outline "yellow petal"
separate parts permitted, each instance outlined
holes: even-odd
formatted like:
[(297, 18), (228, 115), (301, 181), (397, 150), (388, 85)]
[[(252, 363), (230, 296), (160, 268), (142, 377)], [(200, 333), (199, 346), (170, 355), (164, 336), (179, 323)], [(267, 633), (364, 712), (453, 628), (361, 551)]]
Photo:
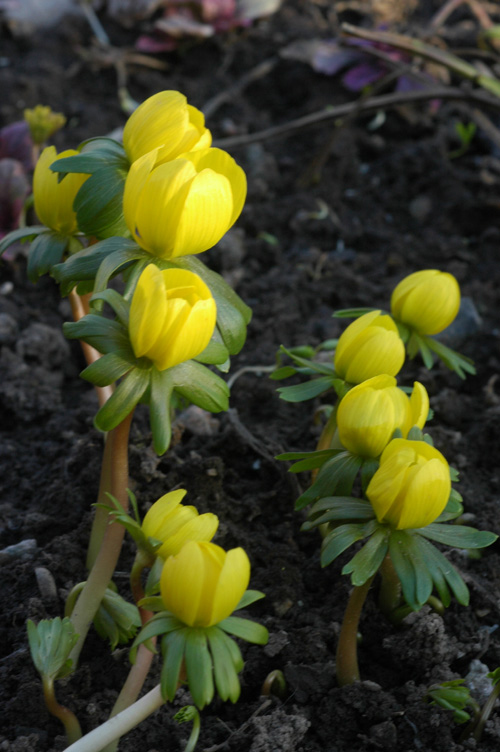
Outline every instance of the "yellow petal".
[(44, 148), (35, 168), (33, 179), (33, 189), (35, 210), (41, 222), (50, 228), (65, 235), (69, 235), (77, 231), (76, 215), (73, 209), (73, 204), (77, 193), (82, 185), (88, 178), (87, 174), (70, 173), (59, 183), (58, 175), (49, 168), (55, 160), (77, 155), (77, 150), (67, 150), (58, 154), (54, 146)]
[(385, 390), (376, 390), (368, 387), (361, 390), (356, 386), (340, 402), (337, 414), (337, 423), (338, 433), (343, 446), (357, 456), (374, 458), (379, 456), (389, 441), (395, 429), (394, 410), (392, 401)]
[(352, 345), (355, 341), (358, 335), (374, 322), (380, 315), (380, 311), (371, 311), (352, 322), (341, 335), (338, 341), (335, 353), (335, 368), (339, 377), (344, 378), (351, 357), (350, 352)]
[(430, 269), (412, 273), (401, 280), (393, 291), (391, 298), (391, 314), (397, 319), (401, 319), (401, 311), (406, 298), (414, 287), (420, 285), (425, 285), (434, 277), (439, 274), (439, 270), (434, 269)]
[(408, 457), (405, 457), (403, 451), (400, 454), (389, 458), (385, 463), (381, 462), (380, 466), (373, 476), (366, 490), (366, 494), (372, 505), (379, 522), (386, 520), (392, 507), (396, 504), (398, 498), (405, 488), (405, 483), (410, 462)]
[(230, 227), (233, 210), (233, 198), (230, 184), (227, 178), (209, 169), (205, 169), (197, 175), (190, 183), (179, 218), (174, 246), (171, 258), (199, 253), (213, 247)]
[(380, 327), (371, 327), (360, 333), (356, 339), (356, 344), (347, 349), (346, 353), (351, 356), (344, 378), (351, 383), (360, 383), (380, 373), (385, 373), (394, 376), (399, 372), (403, 365), (405, 358), (405, 350), (404, 345), (398, 334)]
[(184, 623), (192, 627), (197, 619), (198, 610), (202, 592), (205, 586), (205, 558), (203, 552), (198, 543), (192, 541), (187, 543), (176, 556), (172, 556), (167, 559), (162, 570), (160, 581), (161, 595), (166, 608)]
[(416, 425), (421, 429), (423, 428), (427, 420), (429, 412), (429, 397), (426, 388), (419, 382), (414, 382), (414, 387), (410, 399), (410, 406), (412, 425)]
[(136, 161), (131, 166), (125, 183), (123, 201), (123, 210), (124, 216), (128, 229), (140, 245), (144, 248), (141, 237), (137, 232), (137, 219), (136, 214), (140, 196), (151, 172), (156, 162), (158, 150), (156, 149), (147, 153)]
[(223, 568), (227, 554), (221, 547), (209, 542), (207, 543), (201, 542), (196, 544), (203, 550), (204, 560), (203, 586), (198, 608), (195, 626), (210, 626), (210, 622), (215, 594), (217, 590), (220, 574)]
[(179, 488), (178, 490), (167, 493), (159, 499), (150, 507), (143, 520), (141, 527), (146, 536), (160, 539), (157, 533), (161, 526), (164, 519), (170, 516), (178, 506), (188, 491)]
[(209, 625), (214, 625), (231, 615), (237, 606), (248, 586), (250, 578), (250, 563), (246, 552), (241, 548), (236, 548), (227, 552), (223, 567), (219, 577), (217, 587), (213, 601), (212, 610)]
[(233, 200), (233, 210), (230, 221), (230, 226), (232, 226), (239, 216), (241, 212), (246, 198), (247, 188), (247, 182), (245, 172), (228, 153), (223, 150), (217, 148), (213, 148), (201, 151), (201, 149), (184, 156), (191, 160), (199, 172), (205, 169), (210, 169), (217, 173), (226, 177), (230, 183)]
[(158, 551), (157, 554), (163, 558), (177, 554), (188, 541), (211, 541), (217, 530), (219, 523), (218, 517), (214, 514), (210, 513), (207, 513), (194, 517), (183, 525), (177, 532), (169, 537)]
[(142, 273), (135, 289), (130, 307), (129, 332), (131, 342), (136, 357), (141, 357), (148, 354), (162, 334), (167, 313), (167, 298), (162, 273), (154, 264), (149, 264)]
[(431, 459), (420, 467), (411, 480), (406, 491), (405, 497), (396, 529), (404, 529), (424, 527), (432, 522), (439, 516), (446, 506), (451, 490), (451, 483), (449, 474), (440, 459)]
[(131, 162), (133, 162), (151, 150), (161, 146), (158, 159), (167, 159), (170, 154), (175, 154), (178, 146), (182, 140), (189, 123), (189, 116), (186, 97), (179, 92), (167, 89), (150, 97), (142, 103), (128, 119), (124, 129), (123, 140), (125, 150)]
[(170, 340), (168, 351), (158, 362), (159, 371), (171, 367), (196, 357), (206, 348), (212, 336), (216, 322), (216, 307), (215, 300), (199, 300), (193, 307), (183, 325), (181, 332)]

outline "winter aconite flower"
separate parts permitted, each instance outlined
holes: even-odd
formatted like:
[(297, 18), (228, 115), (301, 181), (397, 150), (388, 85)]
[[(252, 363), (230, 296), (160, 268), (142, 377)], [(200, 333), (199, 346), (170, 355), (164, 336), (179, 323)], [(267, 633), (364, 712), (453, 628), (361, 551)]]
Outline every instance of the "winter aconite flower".
[(53, 230), (64, 235), (70, 235), (77, 231), (77, 225), (76, 216), (73, 207), (74, 200), (79, 189), (87, 179), (89, 175), (70, 173), (60, 182), (57, 174), (50, 169), (51, 164), (58, 159), (78, 155), (76, 150), (65, 150), (58, 155), (54, 146), (49, 146), (43, 150), (36, 165), (33, 178), (33, 188), (35, 211), (42, 223)]
[(372, 311), (365, 314), (350, 324), (339, 338), (335, 354), (335, 369), (338, 376), (350, 383), (357, 384), (380, 374), (396, 375), (402, 367), (405, 357), (405, 350), (396, 325), (390, 316), (381, 314), (380, 311)]
[(163, 568), (160, 582), (161, 594), (165, 607), (181, 621), (190, 627), (209, 627), (217, 624), (229, 616), (234, 611), (247, 588), (250, 577), (250, 565), (246, 552), (241, 548), (236, 548), (227, 552), (211, 542), (193, 542), (186, 544), (178, 554), (167, 559)]
[(193, 506), (185, 506), (180, 503), (187, 492), (183, 488), (166, 494), (155, 502), (146, 514), (142, 523), (142, 530), (146, 536), (162, 542), (161, 548), (156, 549), (155, 554), (165, 559), (170, 556), (178, 554), (187, 541), (210, 541), (214, 536), (219, 524), (217, 516), (211, 513), (199, 515), (197, 509)]
[(157, 154), (156, 150), (137, 160), (131, 167), (125, 185), (123, 209), (127, 226), (137, 242), (143, 249), (156, 256), (166, 259), (200, 253), (214, 246), (234, 223), (240, 214), (246, 197), (246, 175), (227, 152), (219, 149), (211, 148), (186, 153), (172, 161), (156, 166)]
[(372, 505), (379, 522), (386, 522), (396, 529), (420, 528), (429, 525), (439, 516), (446, 506), (451, 490), (449, 466), (443, 455), (436, 449), (423, 441), (411, 441), (403, 439), (394, 439), (388, 445), (382, 454), (379, 467), (369, 483), (366, 494)]
[(395, 378), (384, 374), (368, 379), (349, 391), (340, 402), (337, 413), (337, 424), (338, 434), (342, 445), (352, 453), (362, 457), (378, 457), (391, 439), (395, 430), (400, 429), (405, 439), (411, 427), (415, 425), (422, 429), (426, 421), (429, 409), (429, 399), (425, 387), (416, 381), (410, 399), (403, 391), (397, 387)]
[(143, 102), (130, 117), (125, 126), (123, 136), (124, 148), (131, 163), (154, 149), (158, 149), (156, 160), (158, 164), (174, 159), (181, 153), (209, 147), (212, 140), (210, 131), (206, 128), (203, 113), (187, 103), (186, 97), (179, 92), (170, 90), (157, 93)]
[(443, 331), (455, 318), (458, 312), (460, 304), (460, 289), (457, 281), (453, 275), (433, 269), (413, 273), (402, 280), (393, 291), (391, 298), (391, 312), (394, 318), (422, 335), (432, 335)]
[(216, 321), (216, 305), (209, 289), (197, 275), (191, 272), (179, 269), (160, 270), (152, 263), (142, 272), (133, 296), (130, 309), (129, 332), (132, 347), (137, 358), (145, 356), (151, 360), (159, 371), (172, 367), (197, 356), (206, 348), (212, 336)]

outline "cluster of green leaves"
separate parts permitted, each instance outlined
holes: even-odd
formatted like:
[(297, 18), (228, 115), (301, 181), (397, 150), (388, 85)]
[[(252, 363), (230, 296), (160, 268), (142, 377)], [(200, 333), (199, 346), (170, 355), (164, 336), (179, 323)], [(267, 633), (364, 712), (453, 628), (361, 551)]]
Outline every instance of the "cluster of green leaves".
[[(125, 600), (118, 592), (114, 583), (110, 582), (93, 620), (94, 627), (102, 639), (108, 639), (112, 651), (120, 644), (126, 644), (135, 637), (141, 625), (141, 619), (137, 606)], [(68, 596), (65, 608), (65, 618), (70, 618), (78, 597), (83, 589), (85, 582), (81, 582), (74, 586)]]
[(447, 681), (440, 684), (431, 686), (427, 693), (427, 697), (431, 705), (439, 706), (447, 710), (453, 710), (453, 719), (457, 724), (461, 724), (465, 723), (471, 719), (470, 713), (466, 711), (467, 707), (473, 709), (475, 716), (479, 709), (477, 703), (471, 695), (470, 690), (464, 683), (464, 679), (460, 678), (455, 680)]
[[(238, 675), (244, 664), (240, 649), (232, 637), (236, 637), (256, 644), (266, 644), (268, 637), (267, 630), (261, 625), (244, 618), (231, 615), (213, 627), (188, 627), (169, 612), (165, 611), (161, 598), (152, 596), (143, 600), (140, 605), (151, 610), (161, 609), (144, 627), (134, 642), (131, 655), (132, 659), (138, 646), (161, 634), (161, 649), (163, 660), (161, 679), (161, 691), (165, 699), (173, 700), (181, 678), (181, 669), (185, 667), (187, 684), (195, 704), (200, 710), (213, 699), (215, 689), (222, 700), (236, 702), (240, 694), (240, 685)], [(258, 591), (246, 590), (236, 610), (242, 609), (265, 596)]]

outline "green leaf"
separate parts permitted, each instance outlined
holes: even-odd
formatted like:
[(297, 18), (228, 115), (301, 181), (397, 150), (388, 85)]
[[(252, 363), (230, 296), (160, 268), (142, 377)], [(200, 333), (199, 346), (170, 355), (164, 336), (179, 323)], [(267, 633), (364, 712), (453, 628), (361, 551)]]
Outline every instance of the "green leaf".
[(300, 496), (295, 505), (296, 510), (301, 509), (318, 498), (322, 498), (334, 495), (336, 491), (338, 496), (346, 496), (350, 494), (354, 480), (361, 465), (362, 459), (346, 451), (338, 454), (325, 462), (321, 468), (314, 483)]
[(421, 535), (431, 540), (457, 548), (468, 549), (482, 548), (490, 545), (496, 541), (498, 536), (493, 533), (486, 531), (479, 531), (474, 528), (458, 525), (445, 525), (433, 523), (425, 527), (415, 530)]
[(80, 377), (99, 387), (110, 385), (123, 376), (134, 367), (134, 363), (124, 359), (115, 353), (107, 353), (91, 364), (80, 373)]
[[(337, 455), (341, 450), (321, 450), (314, 452), (310, 452), (308, 457), (295, 463), (289, 468), (289, 472), (296, 473), (316, 469), (322, 467), (327, 460)], [(281, 459), (281, 457), (277, 457), (277, 459)]]
[(50, 271), (52, 267), (60, 262), (67, 247), (69, 242), (69, 237), (55, 232), (46, 232), (37, 236), (33, 241), (29, 250), (27, 270), (28, 277), (31, 282), (36, 282), (40, 276)]
[(354, 497), (340, 497), (325, 497), (317, 501), (311, 508), (308, 515), (308, 521), (302, 525), (302, 530), (308, 530), (324, 523), (343, 520), (369, 520), (375, 517), (372, 505), (368, 502)]
[(127, 249), (131, 251), (136, 248), (138, 256), (144, 253), (133, 241), (120, 237), (113, 237), (101, 241), (72, 255), (62, 264), (56, 265), (52, 270), (52, 274), (58, 283), (62, 285), (64, 289), (72, 289), (76, 282), (90, 280), (94, 280), (101, 264), (110, 254), (123, 249)]
[(328, 533), (323, 540), (321, 554), (321, 566), (326, 567), (355, 542), (363, 539), (375, 531), (377, 525), (376, 521), (370, 521), (367, 523), (351, 523), (338, 526)]
[(244, 663), (240, 648), (237, 644), (234, 639), (227, 634), (221, 628), (220, 630), (220, 625), (217, 625), (222, 636), (226, 644), (227, 649), (231, 657), (232, 662), (235, 669), (238, 674), (244, 667)]
[(422, 605), (426, 603), (432, 593), (433, 587), (433, 580), (432, 573), (429, 569), (425, 550), (421, 545), (421, 538), (417, 535), (409, 535), (407, 543), (407, 551), (413, 567), (415, 576), (415, 596), (416, 602)]
[(94, 236), (101, 239), (116, 236), (123, 236), (129, 234), (123, 213), (123, 196), (126, 174), (123, 170), (106, 167), (97, 170), (82, 184), (76, 196), (73, 206), (76, 213), (78, 227), (87, 237)]
[(198, 628), (188, 628), (186, 632), (185, 661), (188, 685), (194, 702), (197, 707), (201, 709), (213, 699), (214, 689), (212, 671), (212, 661), (207, 644), (207, 638), (204, 629)]
[(368, 541), (342, 569), (342, 574), (352, 574), (351, 581), (354, 586), (361, 586), (371, 577), (377, 572), (385, 557), (388, 549), (388, 534), (387, 529), (382, 528), (375, 531), (371, 536)]
[(325, 460), (332, 456), (332, 452), (336, 452), (338, 450), (325, 449), (327, 450), (320, 450), (304, 452), (294, 452), (284, 453), (276, 456), (275, 459), (288, 461), (293, 460), (298, 460), (316, 457), (320, 458), (321, 457), (325, 459)]
[(95, 424), (97, 429), (105, 432), (110, 431), (121, 423), (133, 410), (145, 392), (149, 385), (150, 377), (150, 371), (146, 371), (138, 368), (133, 368), (118, 386), (106, 403), (102, 406), (95, 417)]
[(363, 491), (365, 491), (369, 484), (373, 476), (379, 467), (379, 460), (375, 459), (364, 459), (361, 466), (361, 483)]
[(155, 452), (160, 456), (166, 452), (170, 444), (171, 438), (171, 397), (173, 389), (173, 381), (171, 370), (167, 369), (160, 372), (154, 367), (151, 372), (151, 386), (149, 406), (150, 406), (150, 423), (153, 436), (153, 443)]
[(108, 319), (100, 315), (92, 314), (88, 314), (76, 322), (65, 322), (63, 325), (63, 331), (66, 337), (70, 339), (81, 339), (89, 343), (99, 351), (104, 354), (113, 352), (120, 355), (126, 359), (133, 356), (129, 339), (127, 333), (119, 322)]
[(243, 609), (247, 607), (253, 603), (264, 598), (265, 594), (259, 591), (253, 590), (247, 590), (242, 597), (237, 605), (235, 610)]
[(229, 353), (218, 330), (215, 329), (213, 336), (206, 348), (194, 360), (203, 364), (216, 365), (224, 364), (229, 358)]
[(113, 139), (105, 137), (96, 137), (85, 141), (80, 144), (80, 154), (69, 157), (61, 158), (52, 163), (51, 170), (62, 175), (70, 173), (76, 173), (91, 174), (96, 170), (108, 165), (113, 165), (118, 166), (125, 170), (128, 170), (129, 162), (122, 144)]
[(105, 257), (99, 267), (95, 280), (94, 292), (98, 293), (105, 290), (111, 277), (117, 273), (121, 268), (139, 259), (145, 259), (146, 252), (141, 249), (132, 241), (124, 241), (119, 249), (116, 249)]
[(161, 689), (162, 697), (166, 700), (173, 701), (179, 684), (179, 677), (185, 652), (188, 628), (183, 628), (167, 633), (162, 639), (161, 649), (163, 657), (163, 664), (161, 674)]
[(140, 645), (159, 635), (167, 634), (175, 630), (181, 629), (186, 626), (166, 610), (156, 614), (147, 622), (136, 637), (132, 646), (132, 650), (136, 648)]
[(107, 289), (100, 292), (94, 293), (90, 301), (90, 306), (97, 300), (106, 302), (112, 309), (116, 315), (119, 322), (128, 330), (130, 309), (130, 303), (124, 299), (125, 298), (115, 290), (111, 289)]
[(288, 378), (296, 374), (297, 370), (291, 366), (282, 366), (284, 367), (277, 368), (270, 374), (269, 378), (273, 380), (279, 380)]
[(438, 581), (443, 578), (454, 594), (458, 602), (462, 605), (467, 606), (469, 602), (469, 592), (467, 586), (451, 563), (445, 558), (443, 554), (425, 539), (420, 538), (420, 544), (421, 550), (425, 552), (426, 560), (442, 601), (445, 606), (446, 604), (437, 586), (436, 573)]
[(296, 354), (297, 350), (288, 349), (281, 345), (280, 350), (285, 353), (297, 364), (314, 372), (333, 377), (335, 376), (335, 370), (333, 364), (324, 363), (301, 357), (300, 355)]
[(427, 347), (437, 355), (439, 359), (443, 362), (445, 366), (454, 371), (460, 378), (465, 379), (467, 373), (474, 375), (476, 371), (472, 360), (454, 351), (432, 337), (422, 337)]
[(192, 403), (210, 412), (227, 411), (229, 404), (229, 388), (224, 380), (204, 366), (192, 360), (190, 360), (173, 367), (170, 371), (175, 390)]
[(278, 388), (279, 395), (284, 401), (296, 403), (312, 399), (327, 391), (332, 388), (332, 381), (331, 377), (319, 377), (300, 384)]
[(231, 700), (234, 704), (239, 698), (241, 689), (236, 669), (232, 660), (232, 655), (227, 646), (224, 636), (224, 632), (216, 627), (206, 630), (206, 632), (213, 661), (215, 684), (220, 698), (224, 701)]
[(31, 620), (27, 621), (28, 640), (32, 659), (37, 670), (43, 678), (50, 680), (67, 676), (71, 671), (72, 664), (69, 655), (78, 638), (74, 631), (72, 621), (67, 617), (63, 618), (57, 617), (50, 620), (41, 620), (36, 626)]
[(409, 547), (410, 534), (403, 530), (397, 531), (391, 531), (389, 542), (389, 551), (390, 557), (397, 575), (401, 583), (403, 595), (410, 608), (415, 611), (419, 610), (422, 604), (418, 602), (416, 593), (417, 587), (416, 574), (413, 565)]
[(13, 244), (17, 242), (25, 242), (43, 233), (50, 232), (49, 228), (43, 225), (19, 228), (10, 232), (0, 240), (0, 256)]
[(217, 626), (230, 634), (252, 643), (263, 645), (267, 644), (269, 636), (268, 631), (265, 627), (255, 622), (240, 617), (230, 616), (220, 622)]
[(454, 519), (462, 514), (463, 510), (462, 498), (460, 494), (453, 489), (452, 489), (446, 506), (442, 513), (435, 521), (435, 523), (439, 523), (448, 521)]
[(359, 318), (365, 314), (373, 311), (378, 310), (370, 307), (358, 307), (360, 308), (342, 309), (338, 310), (334, 312), (333, 317), (338, 318)]

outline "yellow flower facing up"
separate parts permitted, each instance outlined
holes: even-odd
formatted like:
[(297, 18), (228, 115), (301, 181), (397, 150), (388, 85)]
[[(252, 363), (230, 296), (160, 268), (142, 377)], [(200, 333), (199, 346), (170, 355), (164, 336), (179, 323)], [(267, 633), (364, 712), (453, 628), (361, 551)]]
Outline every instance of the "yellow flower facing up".
[(397, 387), (395, 378), (384, 374), (367, 380), (350, 390), (340, 402), (337, 413), (337, 428), (340, 441), (345, 448), (357, 456), (375, 458), (379, 456), (387, 445), (396, 429), (400, 429), (405, 439), (412, 426), (424, 427), (429, 409), (429, 399), (425, 387), (416, 381), (410, 399), (402, 390)]
[(64, 235), (71, 235), (77, 231), (76, 215), (72, 208), (77, 192), (89, 176), (84, 174), (69, 173), (59, 184), (58, 179), (58, 174), (50, 170), (51, 164), (58, 159), (78, 155), (76, 150), (65, 150), (58, 155), (54, 146), (49, 146), (43, 150), (36, 165), (33, 178), (33, 187), (35, 211), (41, 222), (48, 227)]
[(66, 117), (61, 113), (56, 113), (48, 106), (37, 105), (34, 109), (24, 109), (24, 118), (29, 127), (32, 140), (36, 144), (43, 144), (56, 132), (64, 126), (66, 122)]
[(131, 163), (158, 147), (156, 158), (158, 164), (174, 159), (181, 153), (209, 147), (212, 141), (211, 133), (205, 126), (204, 116), (202, 112), (187, 103), (186, 97), (179, 92), (170, 90), (157, 93), (143, 102), (129, 118), (125, 126), (123, 136), (124, 148)]
[(379, 468), (373, 476), (368, 486), (366, 494), (372, 505), (379, 522), (386, 522), (396, 529), (420, 528), (429, 525), (439, 516), (446, 506), (451, 490), (449, 466), (443, 455), (436, 449), (425, 442), (394, 439), (388, 445), (382, 454)]
[(155, 554), (165, 559), (170, 556), (178, 554), (187, 541), (210, 541), (217, 531), (219, 520), (215, 514), (207, 513), (200, 515), (195, 506), (184, 506), (181, 502), (187, 492), (183, 488), (164, 495), (153, 504), (146, 514), (142, 523), (142, 530), (147, 537), (162, 541), (162, 545)]
[(432, 335), (440, 332), (450, 325), (457, 315), (460, 305), (460, 289), (457, 281), (453, 275), (433, 269), (412, 273), (402, 280), (393, 291), (391, 298), (391, 312), (394, 318), (422, 335)]
[(152, 263), (141, 274), (131, 302), (129, 324), (129, 334), (134, 353), (137, 358), (144, 356), (152, 360), (158, 370), (162, 371), (199, 355), (207, 346), (212, 336), (216, 321), (216, 304), (209, 289), (197, 274), (179, 269), (160, 270)]
[(390, 316), (381, 314), (380, 311), (373, 311), (363, 315), (350, 324), (339, 338), (335, 353), (335, 369), (338, 376), (350, 383), (358, 384), (377, 375), (384, 374), (395, 376), (402, 367), (405, 357), (405, 350), (396, 325)]
[(214, 246), (234, 223), (240, 215), (246, 196), (246, 177), (244, 172), (225, 151), (214, 148), (189, 152), (171, 161), (156, 166), (157, 150), (150, 152), (136, 161), (131, 167), (125, 184), (123, 210), (127, 226), (139, 245), (151, 254), (166, 259), (200, 253)]
[(209, 627), (217, 624), (232, 614), (246, 590), (250, 579), (250, 565), (246, 552), (241, 548), (236, 548), (227, 552), (212, 542), (187, 542), (178, 555), (169, 557), (164, 564), (160, 582), (161, 594), (165, 607), (186, 625), (193, 627)]

